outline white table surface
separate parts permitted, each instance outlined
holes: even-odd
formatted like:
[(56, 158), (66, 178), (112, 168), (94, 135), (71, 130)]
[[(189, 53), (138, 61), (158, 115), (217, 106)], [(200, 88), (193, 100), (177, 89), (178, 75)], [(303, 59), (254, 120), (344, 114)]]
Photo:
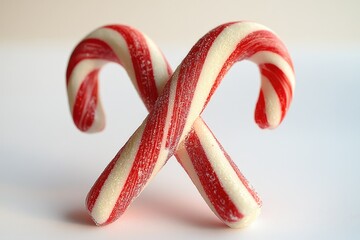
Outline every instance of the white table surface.
[[(105, 227), (95, 227), (85, 210), (84, 199), (93, 182), (146, 115), (146, 111), (123, 70), (115, 65), (110, 65), (102, 71), (101, 92), (107, 116), (107, 128), (101, 133), (89, 135), (79, 132), (73, 125), (68, 108), (64, 76), (67, 60), (73, 45), (58, 45), (44, 42), (44, 44), (0, 44), (0, 232), (0, 239), (157, 239), (256, 239), (358, 239), (360, 235), (360, 162), (360, 46), (345, 47), (337, 46), (290, 46), (297, 74), (297, 85), (292, 106), (282, 125), (274, 131), (259, 130), (253, 120), (253, 111), (259, 87), (258, 71), (252, 63), (244, 62), (235, 66), (228, 74), (203, 115), (206, 121), (242, 171), (259, 193), (263, 201), (263, 210), (258, 220), (250, 227), (239, 230), (229, 229), (220, 222), (209, 209), (179, 164), (172, 158), (123, 216), (117, 222)], [(187, 52), (185, 48), (180, 49), (169, 47), (163, 51), (174, 68)]]

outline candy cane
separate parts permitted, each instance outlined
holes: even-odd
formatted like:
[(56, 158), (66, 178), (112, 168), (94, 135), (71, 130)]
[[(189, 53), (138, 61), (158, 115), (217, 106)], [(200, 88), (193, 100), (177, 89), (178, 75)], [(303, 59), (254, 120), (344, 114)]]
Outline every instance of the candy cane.
[[(172, 71), (161, 53), (149, 39), (136, 30), (126, 26), (114, 25), (101, 28), (93, 32), (75, 48), (70, 60), (67, 74), (68, 80), (73, 71), (75, 73), (71, 79), (72, 85), (68, 84), (69, 99), (74, 121), (81, 131), (96, 131), (101, 130), (104, 123), (104, 116), (98, 98), (97, 85), (97, 74), (102, 65), (109, 61), (120, 63), (120, 58), (148, 109), (152, 108), (159, 92), (161, 92), (164, 85)], [(177, 157), (187, 171), (200, 192), (213, 211), (226, 223), (231, 226), (235, 226), (241, 215), (227, 192), (237, 192), (237, 199), (243, 194), (235, 189), (243, 185), (255, 200), (254, 211), (260, 209), (260, 200), (228, 156), (203, 122), (193, 128), (200, 132), (191, 134), (198, 139), (202, 139), (206, 143), (211, 140), (210, 144), (216, 143), (217, 148), (211, 156), (207, 157), (199, 147), (189, 147), (189, 153), (180, 150)], [(224, 171), (226, 166), (232, 172), (232, 180), (236, 184), (230, 185), (226, 190), (221, 178), (216, 182), (217, 177), (211, 163), (217, 166), (218, 171)], [(153, 90), (157, 85), (157, 92)], [(229, 176), (225, 180), (231, 179)], [(190, 145), (193, 141), (189, 140)]]
[[(185, 168), (211, 208), (224, 222), (233, 227), (239, 227), (248, 223), (258, 214), (260, 201), (254, 192), (232, 162), (200, 118), (198, 118), (188, 136), (186, 143), (181, 142), (177, 155), (180, 161)], [(134, 164), (150, 164), (146, 161), (142, 161), (145, 156), (139, 156), (140, 151), (148, 148), (143, 142), (146, 133), (151, 133), (148, 127), (151, 123), (138, 129), (132, 138), (113, 160), (96, 183), (89, 194), (88, 201), (88, 207), (95, 221), (99, 224), (106, 224), (116, 219), (126, 208), (130, 202), (139, 192), (148, 180), (163, 164), (175, 148), (173, 143), (170, 147), (162, 140), (161, 147), (170, 150), (167, 155), (159, 151), (152, 155), (152, 161), (150, 166), (132, 166), (133, 162), (116, 161), (120, 159), (127, 159), (125, 155), (133, 155)], [(87, 39), (81, 43), (75, 50), (70, 61), (67, 74), (70, 106), (74, 109), (78, 105), (88, 109), (79, 115), (87, 121), (76, 121), (76, 111), (73, 111), (75, 124), (82, 130), (101, 129), (102, 124), (89, 124), (84, 128), (82, 123), (92, 123), (87, 119), (97, 120), (101, 109), (97, 103), (97, 71), (107, 61), (113, 61), (121, 63), (119, 58), (114, 57), (114, 51), (109, 51), (108, 44), (99, 47), (91, 34)], [(135, 84), (130, 65), (126, 64), (130, 61), (124, 61), (123, 65)], [(256, 120), (260, 119), (262, 127), (266, 126), (267, 119), (258, 114)], [(106, 191), (112, 191), (118, 187), (120, 197), (113, 193), (112, 196), (107, 196)], [(72, 104), (76, 95), (80, 99), (89, 99), (76, 104)], [(89, 58), (95, 63), (85, 71), (83, 67), (89, 65)], [(209, 94), (208, 102), (217, 84), (216, 80)], [(288, 64), (292, 68), (285, 49), (282, 49)], [(112, 198), (117, 198), (116, 203), (105, 203)], [(132, 173), (124, 173), (123, 167), (130, 169)], [(121, 182), (112, 181), (111, 177), (117, 177)], [(163, 73), (170, 73), (169, 68), (165, 67)], [(148, 98), (140, 93), (145, 103)], [(161, 132), (161, 128), (154, 128), (155, 132)], [(80, 85), (76, 79), (84, 79)], [(168, 134), (167, 141), (171, 140), (172, 135)], [(78, 89), (85, 88), (83, 91), (72, 91)], [(148, 109), (151, 109), (151, 104), (147, 104)], [(211, 194), (211, 190), (215, 190), (215, 194)], [(105, 61), (98, 61), (99, 57)], [(94, 205), (98, 206), (94, 212)], [(83, 97), (85, 91), (87, 98)], [(109, 36), (115, 34), (110, 32)], [(86, 61), (86, 64), (79, 64)], [(103, 32), (102, 37), (106, 36)], [(135, 145), (134, 149), (131, 145)], [(87, 102), (87, 104), (80, 103)]]
[[(157, 93), (148, 89), (155, 89), (151, 86), (157, 85), (160, 92), (171, 71), (165, 60), (156, 47), (146, 37), (134, 29), (124, 26), (108, 26), (97, 30), (92, 33), (76, 47), (69, 62), (68, 77), (76, 65), (80, 70), (84, 78), (72, 78), (72, 82), (81, 81), (81, 87), (86, 90), (74, 90), (74, 85), (69, 86), (69, 94), (70, 106), (80, 106), (72, 109), (74, 121), (80, 130), (86, 131), (90, 129), (97, 131), (91, 126), (103, 126), (103, 114), (99, 118), (93, 104), (83, 104), (94, 102), (91, 98), (97, 98), (97, 91), (95, 87), (97, 82), (97, 73), (100, 65), (105, 63), (98, 60), (105, 60), (120, 63), (120, 58), (124, 62), (129, 73), (142, 98), (148, 109), (152, 108), (157, 97)], [(184, 166), (208, 204), (223, 221), (231, 226), (236, 224), (239, 219), (239, 211), (225, 191), (237, 191), (237, 185), (244, 185), (256, 202), (254, 208), (259, 209), (260, 201), (256, 194), (250, 187), (245, 179), (240, 173), (222, 148), (218, 143), (204, 123), (200, 123), (200, 125), (194, 128), (201, 132), (199, 134), (193, 133), (196, 139), (202, 139), (206, 143), (211, 140), (210, 144), (216, 143), (218, 150), (208, 158), (204, 153), (201, 148), (190, 147), (191, 158), (187, 152), (179, 152), (177, 157)], [(224, 170), (223, 164), (227, 165), (233, 173), (233, 181), (238, 181), (224, 190), (221, 179), (215, 184), (214, 180), (217, 178), (210, 162), (217, 165), (218, 170)], [(91, 116), (93, 119), (90, 121), (81, 121), (81, 119), (89, 119), (85, 116)], [(116, 52), (128, 51), (128, 54), (122, 54), (116, 55)], [(114, 40), (120, 37), (124, 37), (124, 41)], [(102, 124), (94, 123), (96, 121), (102, 121)], [(76, 97), (76, 104), (71, 104)], [(194, 164), (196, 164), (197, 168), (194, 172)], [(80, 86), (80, 82), (77, 82), (76, 86)], [(192, 159), (190, 162), (185, 159)], [(88, 82), (93, 80), (93, 84)], [(86, 70), (81, 69), (85, 66)], [(189, 140), (190, 144), (194, 141)], [(82, 96), (88, 96), (86, 99)], [(87, 108), (84, 106), (92, 106)], [(142, 64), (145, 62), (149, 64)], [(150, 63), (155, 67), (153, 68)]]

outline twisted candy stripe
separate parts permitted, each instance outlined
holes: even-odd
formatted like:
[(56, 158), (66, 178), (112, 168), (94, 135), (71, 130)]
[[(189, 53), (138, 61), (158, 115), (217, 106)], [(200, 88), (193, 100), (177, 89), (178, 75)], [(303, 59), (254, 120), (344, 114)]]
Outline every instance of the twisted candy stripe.
[[(93, 131), (100, 130), (104, 124), (104, 117), (100, 102), (95, 106), (98, 96), (97, 85), (97, 73), (103, 64), (109, 61), (123, 63), (146, 106), (151, 110), (158, 95), (157, 93), (162, 91), (164, 85), (172, 72), (164, 57), (150, 40), (135, 29), (126, 26), (112, 25), (97, 30), (92, 33), (75, 48), (69, 63), (68, 77), (76, 66), (77, 71), (82, 77), (71, 78), (72, 85), (68, 85), (69, 99), (73, 114), (74, 121), (80, 130), (87, 131)], [(197, 143), (190, 139), (186, 142), (197, 147), (188, 147), (189, 152), (181, 151), (176, 155), (209, 205), (220, 218), (226, 223), (233, 225), (241, 218), (240, 212), (225, 191), (236, 192), (237, 187), (243, 185), (256, 202), (253, 206), (255, 211), (259, 209), (260, 201), (245, 179), (238, 170), (203, 122), (194, 128), (200, 133), (192, 133)], [(211, 163), (217, 166), (217, 171), (226, 170), (223, 165), (233, 172), (232, 177), (235, 182), (226, 189), (222, 181), (230, 177), (218, 180)], [(216, 153), (207, 157), (197, 139), (202, 139), (205, 143), (210, 144), (217, 143)], [(238, 190), (236, 198), (241, 198), (240, 192)], [(158, 92), (153, 91), (155, 85)]]
[(226, 72), (234, 62), (243, 59), (250, 59), (259, 65), (262, 76), (262, 88), (256, 110), (255, 119), (260, 127), (276, 127), (282, 120), (290, 103), (294, 81), (292, 64), (285, 48), (276, 36), (263, 26), (252, 23), (243, 22), (225, 24), (215, 29), (203, 37), (193, 48), (174, 74), (157, 101), (156, 100), (166, 80), (171, 74), (171, 70), (160, 52), (148, 38), (135, 30), (124, 26), (108, 26), (92, 33), (76, 47), (68, 65), (67, 79), (70, 107), (72, 111), (75, 124), (83, 131), (94, 131), (102, 129), (103, 125), (102, 109), (97, 96), (97, 74), (102, 65), (110, 61), (119, 63), (124, 66), (150, 112), (148, 117), (114, 158), (91, 189), (87, 199), (87, 206), (95, 222), (100, 225), (110, 223), (120, 216), (149, 180), (175, 151), (179, 161), (184, 167), (213, 211), (227, 224), (232, 227), (240, 227), (248, 224), (259, 214), (260, 200), (199, 116)]
[[(142, 35), (137, 31), (125, 26), (107, 26), (92, 33), (76, 47), (69, 64), (68, 73), (72, 72), (73, 68), (78, 64), (79, 71), (86, 78), (73, 78), (72, 81), (79, 87), (69, 86), (69, 94), (70, 106), (77, 105), (76, 111), (72, 106), (74, 120), (77, 126), (81, 129), (85, 131), (90, 129), (94, 126), (103, 126), (103, 123), (93, 123), (99, 121), (103, 121), (103, 114), (99, 117), (94, 108), (90, 103), (96, 101), (97, 95), (97, 90), (93, 88), (97, 82), (97, 72), (93, 75), (92, 72), (96, 71), (106, 62), (99, 62), (99, 59), (110, 59), (115, 62), (119, 63), (121, 58), (125, 64), (130, 76), (134, 76), (133, 69), (137, 69), (138, 76), (132, 78), (143, 100), (147, 105), (150, 110), (158, 94), (147, 91), (152, 86), (157, 85), (160, 92), (169, 76), (169, 68), (165, 60), (149, 39)], [(221, 184), (221, 178), (215, 185), (213, 181), (217, 178), (210, 162), (219, 165), (216, 169), (221, 170), (223, 168), (219, 161), (225, 161), (230, 167), (230, 171), (234, 172), (233, 176), (235, 181), (245, 185), (257, 202), (254, 207), (259, 208), (260, 201), (244, 179), (230, 159), (228, 161), (225, 151), (219, 151), (223, 148), (218, 144), (217, 154), (213, 154), (208, 158), (204, 153), (197, 142), (197, 148), (189, 147), (189, 154), (183, 151), (177, 155), (178, 160), (185, 164), (191, 154), (192, 160), (184, 166), (196, 184), (199, 190), (211, 207), (224, 222), (228, 222), (233, 224), (240, 219), (239, 215), (239, 211), (223, 189), (224, 184)], [(209, 138), (213, 142), (217, 143), (209, 130), (201, 132), (202, 129), (207, 127), (203, 123), (194, 128), (199, 130), (200, 134), (192, 133), (198, 139), (205, 139), (205, 144)], [(152, 63), (155, 67), (153, 68), (159, 72), (155, 78), (152, 68), (143, 63)], [(109, 53), (114, 54), (121, 51), (129, 51), (128, 54), (117, 54), (118, 60), (115, 56), (109, 57)], [(127, 41), (126, 45), (124, 41), (118, 41), (111, 40), (116, 37), (121, 39), (122, 35)], [(227, 191), (235, 191), (236, 184), (229, 186)], [(194, 166), (187, 166), (193, 162), (197, 164), (197, 168), (194, 172)], [(84, 121), (80, 119), (90, 119), (86, 116), (92, 116), (92, 119)], [(80, 83), (84, 90), (79, 90)], [(76, 104), (71, 104), (76, 97)], [(79, 64), (83, 59), (85, 63)], [(220, 158), (211, 159), (216, 156)], [(91, 80), (92, 84), (87, 82)], [(112, 49), (109, 45), (113, 45)]]

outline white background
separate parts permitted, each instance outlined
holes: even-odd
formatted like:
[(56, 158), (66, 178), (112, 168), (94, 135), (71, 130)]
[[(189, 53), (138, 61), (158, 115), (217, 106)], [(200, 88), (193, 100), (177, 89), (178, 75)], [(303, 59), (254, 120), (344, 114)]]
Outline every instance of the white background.
[[(334, 2), (328, 1), (303, 1), (295, 3), (288, 1), (264, 1), (248, 3), (239, 1), (226, 1), (220, 5), (182, 2), (183, 5), (148, 1), (143, 8), (139, 3), (85, 1), (81, 4), (68, 1), (57, 4), (41, 1), (0, 1), (0, 217), (0, 239), (124, 239), (165, 238), (182, 239), (191, 237), (197, 239), (354, 239), (360, 237), (360, 161), (360, 81), (358, 70), (360, 62), (359, 16), (355, 13), (359, 8), (357, 1)], [(297, 79), (294, 101), (283, 124), (276, 130), (264, 131), (257, 128), (252, 119), (259, 84), (257, 68), (246, 61), (232, 68), (203, 114), (204, 118), (228, 152), (259, 193), (264, 203), (262, 214), (251, 227), (240, 230), (227, 229), (210, 211), (176, 160), (172, 158), (123, 216), (110, 226), (99, 228), (94, 226), (85, 211), (84, 200), (87, 192), (99, 174), (144, 118), (146, 111), (123, 70), (119, 66), (109, 65), (101, 74), (101, 93), (107, 116), (107, 127), (102, 133), (90, 135), (79, 132), (74, 126), (68, 109), (64, 76), (68, 58), (75, 44), (86, 34), (98, 26), (110, 23), (123, 23), (132, 25), (144, 31), (160, 44), (172, 67), (176, 67), (196, 40), (213, 27), (228, 20), (253, 19), (272, 28), (284, 39), (293, 58)], [(178, 11), (169, 12), (171, 7)]]

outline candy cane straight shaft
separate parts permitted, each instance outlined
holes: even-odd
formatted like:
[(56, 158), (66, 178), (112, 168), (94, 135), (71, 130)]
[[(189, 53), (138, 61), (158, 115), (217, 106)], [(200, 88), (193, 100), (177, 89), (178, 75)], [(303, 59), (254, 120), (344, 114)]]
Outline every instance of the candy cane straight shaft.
[[(226, 71), (236, 60), (249, 59), (259, 64), (262, 76), (262, 86), (255, 116), (260, 127), (276, 127), (282, 120), (290, 103), (294, 81), (292, 64), (285, 48), (275, 35), (263, 27), (253, 23), (230, 23), (219, 27), (208, 34), (197, 43), (175, 73), (148, 117), (108, 166), (93, 187), (88, 196), (87, 205), (95, 222), (100, 225), (112, 222), (123, 213), (132, 200), (136, 197), (148, 181), (178, 148), (176, 155), (211, 208), (224, 222), (233, 227), (239, 227), (247, 224), (256, 217), (259, 211), (260, 201), (254, 192), (207, 127), (198, 116), (206, 105)], [(126, 27), (107, 26), (106, 30), (116, 31), (122, 34), (128, 47), (118, 50), (119, 39), (108, 40), (105, 33), (94, 32), (76, 48), (69, 63), (67, 76), (68, 80), (69, 100), (75, 122), (80, 129), (94, 131), (102, 128), (102, 110), (97, 97), (97, 73), (101, 66), (108, 61), (118, 62), (124, 66), (148, 109), (151, 110), (171, 71), (166, 61), (148, 38), (144, 37), (142, 41), (137, 41), (133, 44), (138, 46), (144, 43), (144, 49), (149, 45), (149, 55), (141, 60), (134, 58), (128, 40), (135, 39), (136, 31), (124, 33)], [(240, 36), (228, 44), (229, 48), (224, 55), (217, 42), (223, 43), (226, 34), (233, 36), (234, 32)], [(128, 48), (132, 61), (119, 57)], [(222, 58), (216, 64), (211, 54), (216, 54)], [(93, 47), (93, 55), (88, 52), (89, 47)], [(212, 74), (206, 67), (216, 69)], [(150, 80), (153, 75), (154, 81)]]

